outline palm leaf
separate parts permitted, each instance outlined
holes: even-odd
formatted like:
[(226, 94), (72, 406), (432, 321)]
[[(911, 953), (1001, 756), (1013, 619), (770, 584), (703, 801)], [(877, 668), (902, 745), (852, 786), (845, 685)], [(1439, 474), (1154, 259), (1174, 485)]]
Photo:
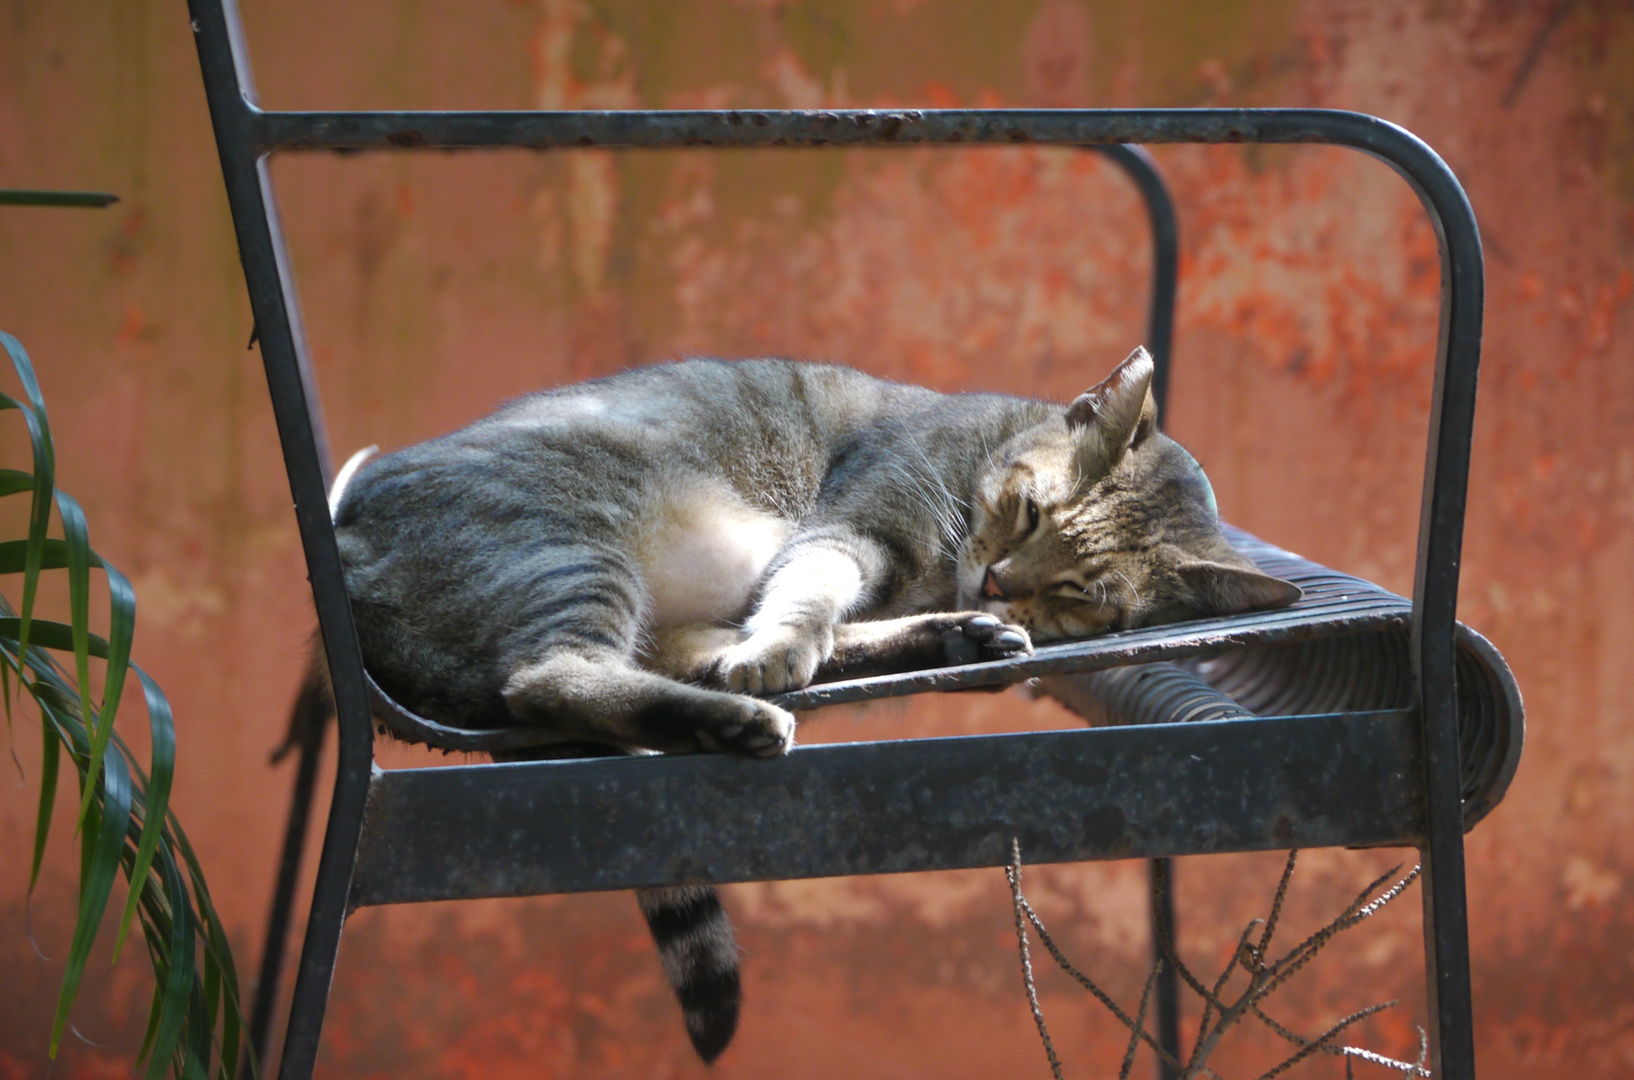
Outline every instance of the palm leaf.
[(42, 397), (28, 355), (16, 338), (0, 330), (0, 344), (10, 357), (28, 398), (26, 405), (8, 396), (0, 395), (0, 405), (20, 409), (29, 431), (34, 461), (32, 499), (28, 531), (30, 552), (25, 569), (20, 614), (19, 651), (26, 655), (29, 636), (29, 627), (40, 574), (40, 555), (35, 551), (42, 551), (49, 520), (54, 486), (54, 450)]
[[(0, 497), (30, 492), (31, 502), (25, 537), (0, 540), (0, 575), (22, 575), (19, 605), (0, 593), (0, 687), (10, 725), (14, 683), (35, 701), (42, 721), (41, 785), (30, 871), (30, 891), (37, 883), (51, 829), (59, 778), (65, 758), (80, 785), (78, 910), (49, 1040), (53, 1058), (82, 983), (90, 952), (111, 900), (114, 882), (122, 873), (128, 885), (115, 943), (116, 958), (133, 921), (138, 921), (156, 984), (138, 1063), (152, 1079), (170, 1072), (181, 1080), (209, 1077), (214, 1060), (220, 1080), (228, 1080), (241, 1048), (243, 1027), (236, 967), (197, 859), (169, 805), (177, 751), (172, 710), (159, 685), (130, 660), (135, 626), (135, 595), (128, 579), (92, 550), (85, 516), (77, 501), (55, 487), (54, 449), (44, 403), (27, 354), (15, 338), (0, 331), (0, 341), (23, 387), (21, 399), (0, 393), (0, 411), (16, 410), (28, 427), (33, 455), (33, 470), (0, 469)], [(129, 672), (141, 684), (151, 739), (148, 771), (114, 728)], [(68, 588), (68, 621), (36, 617), (35, 602), (44, 573), (64, 572)], [(91, 571), (101, 569), (109, 591), (110, 613), (105, 636), (91, 631)], [(92, 661), (103, 662), (101, 701), (91, 697)], [(48, 536), (53, 505), (62, 529), (61, 537)]]
[(32, 490), (34, 481), (32, 473), (11, 469), (0, 469), (0, 497)]
[(129, 878), (133, 884), (121, 920), (114, 951), (116, 958), (120, 952), (131, 921), (144, 894), (135, 884), (146, 882), (163, 830), (168, 808), (168, 799), (173, 776), (175, 749), (174, 727), (168, 702), (152, 679), (138, 668), (138, 675), (146, 696), (150, 721), (152, 774), (147, 782), (143, 824)]
[(100, 826), (94, 839), (90, 827), (84, 830), (86, 858), (82, 870), (78, 919), (71, 944), (51, 1035), (51, 1056), (55, 1056), (68, 1015), (78, 990), (94, 939), (108, 901), (124, 844), (131, 811), (130, 777), (123, 756), (109, 751), (102, 773), (101, 798), (97, 800)]

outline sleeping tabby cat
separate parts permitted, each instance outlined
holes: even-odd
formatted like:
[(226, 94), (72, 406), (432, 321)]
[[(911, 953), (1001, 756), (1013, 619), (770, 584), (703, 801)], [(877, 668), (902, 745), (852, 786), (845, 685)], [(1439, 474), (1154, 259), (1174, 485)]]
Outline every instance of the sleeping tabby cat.
[[(667, 363), (524, 398), (456, 433), (348, 468), (336, 501), (336, 525), (366, 667), (389, 696), (429, 719), (472, 728), (542, 724), (589, 752), (714, 751), (773, 758), (793, 746), (795, 717), (760, 698), (822, 679), (1005, 657), (1031, 651), (1032, 643), (1292, 603), (1299, 589), (1261, 573), (1223, 540), (1208, 483), (1193, 458), (1156, 428), (1151, 359), (1142, 348), (1068, 406), (990, 394), (945, 395), (836, 367), (772, 360)], [(713, 1061), (732, 1038), (740, 1000), (735, 943), (713, 888), (650, 889), (638, 895), (700, 1056)]]

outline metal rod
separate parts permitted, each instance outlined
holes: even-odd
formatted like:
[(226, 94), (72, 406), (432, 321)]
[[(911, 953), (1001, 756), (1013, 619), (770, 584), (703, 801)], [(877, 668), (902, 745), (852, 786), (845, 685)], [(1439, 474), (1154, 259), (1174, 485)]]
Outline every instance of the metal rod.
[(1152, 237), (1152, 284), (1148, 312), (1146, 345), (1154, 360), (1154, 372), (1151, 388), (1160, 419), (1166, 415), (1168, 390), (1172, 366), (1172, 351), (1178, 280), (1178, 220), (1171, 194), (1151, 155), (1141, 146), (1114, 144), (1097, 148), (1103, 155), (1117, 164), (1137, 186), (1146, 209)]
[(279, 112), (247, 109), (259, 150), (388, 150), (514, 148), (543, 149), (590, 147), (614, 148), (948, 146), (1040, 144), (1071, 146), (1178, 143), (1337, 143), (1402, 157), (1408, 168), (1419, 171), (1426, 145), (1400, 127), (1367, 114), (1321, 109), (1014, 109), (714, 111), (707, 110)]
[(1443, 164), (1441, 173), (1407, 174), (1426, 206), (1433, 206), (1442, 262), (1440, 331), (1420, 519), (1411, 648), (1418, 713), (1422, 724), (1428, 839), (1421, 853), (1425, 881), (1422, 890), (1433, 1071), (1446, 1080), (1474, 1080), (1475, 1073), (1455, 677), (1454, 628), (1484, 300), (1482, 251), (1474, 214), (1462, 189)]
[(189, 0), (189, 9), (220, 158), (311, 583), (338, 716), (338, 757), (334, 790), (285, 1039), (279, 1075), (290, 1080), (305, 1080), (312, 1072), (347, 906), (372, 763), (372, 733), (363, 669), (327, 503), (327, 449), (274, 199), (261, 150), (254, 139), (254, 94), (236, 6), (231, 0)]
[(119, 201), (119, 196), (110, 193), (48, 190), (0, 189), (0, 205), (54, 207), (104, 208)]
[(364, 844), (355, 875), (353, 906), (695, 884), (1007, 866), (1014, 836), (1032, 863), (1363, 844), (1414, 844), (1422, 835), (1416, 720), (1408, 709), (1337, 714), (823, 745), (797, 748), (774, 765), (711, 754), (392, 769), (375, 774), (366, 834), (411, 837), (414, 842)]
[[(1160, 419), (1167, 416), (1167, 394), (1170, 380), (1178, 279), (1178, 222), (1171, 194), (1155, 162), (1143, 147), (1123, 145), (1099, 147), (1102, 154), (1117, 163), (1138, 187), (1147, 211), (1153, 243), (1152, 287), (1149, 301), (1147, 347), (1155, 360), (1151, 389)], [(1160, 1045), (1174, 1060), (1180, 1060), (1179, 1008), (1179, 979), (1172, 963), (1159, 966), (1155, 989), (1157, 1038)], [(1151, 890), (1151, 947), (1154, 963), (1161, 960), (1160, 927), (1167, 927), (1171, 934), (1177, 935), (1174, 893), (1176, 876), (1172, 859), (1152, 860), (1148, 870), (1153, 882), (1165, 881), (1166, 888)], [(1178, 1080), (1178, 1070), (1160, 1056), (1155, 1063), (1159, 1080)]]
[(299, 757), (284, 838), (248, 1028), (248, 1043), (238, 1075), (240, 1080), (249, 1080), (264, 1075), (269, 1057), (271, 1023), (276, 1006), (294, 899), (304, 853), (318, 770), (329, 722), (326, 716), (305, 728), (298, 747)]

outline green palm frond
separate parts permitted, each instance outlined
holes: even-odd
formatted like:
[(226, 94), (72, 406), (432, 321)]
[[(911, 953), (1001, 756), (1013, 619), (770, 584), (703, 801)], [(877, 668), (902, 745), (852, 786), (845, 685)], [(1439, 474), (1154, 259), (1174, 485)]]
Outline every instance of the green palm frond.
[[(0, 593), (0, 687), (9, 735), (15, 710), (25, 693), (39, 710), (42, 734), (40, 789), (30, 873), (30, 891), (37, 883), (54, 816), (58, 780), (64, 759), (73, 765), (80, 792), (76, 829), (80, 843), (78, 911), (50, 1037), (50, 1054), (55, 1057), (118, 876), (126, 878), (127, 898), (117, 927), (116, 958), (132, 925), (139, 925), (156, 981), (145, 1041), (138, 1055), (148, 1080), (157, 1080), (168, 1070), (181, 1080), (212, 1075), (229, 1080), (240, 1051), (242, 1020), (237, 977), (227, 940), (195, 855), (169, 805), (175, 762), (175, 736), (171, 708), (160, 687), (130, 659), (135, 623), (135, 595), (127, 578), (92, 551), (85, 517), (77, 502), (55, 487), (54, 449), (45, 408), (30, 360), (17, 339), (0, 331), (0, 341), (23, 388), (21, 398), (0, 394), (0, 411), (17, 411), (29, 431), (33, 469), (0, 469), (0, 498), (29, 493), (31, 501), (25, 538), (0, 541), (0, 576), (22, 575), (19, 604)], [(133, 673), (142, 690), (152, 742), (146, 770), (113, 727), (128, 678)], [(36, 617), (34, 608), (43, 575), (64, 572), (69, 594), (67, 623)], [(91, 632), (91, 572), (99, 569), (106, 579), (111, 611), (105, 635)], [(92, 660), (100, 662), (103, 688), (98, 700), (91, 693)], [(62, 537), (48, 536), (54, 506)]]

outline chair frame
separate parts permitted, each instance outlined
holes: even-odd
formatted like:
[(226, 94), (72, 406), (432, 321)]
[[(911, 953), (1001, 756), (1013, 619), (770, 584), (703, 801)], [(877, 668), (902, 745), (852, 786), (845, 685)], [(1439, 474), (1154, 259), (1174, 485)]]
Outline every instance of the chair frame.
[[(1396, 807), (1384, 842), (1411, 843), (1422, 850), (1426, 973), (1433, 1069), (1448, 1080), (1474, 1077), (1455, 668), (1455, 612), (1481, 336), (1484, 284), (1481, 245), (1473, 211), (1454, 174), (1427, 144), (1395, 125), (1363, 114), (1313, 109), (658, 111), (564, 112), (277, 112), (259, 108), (235, 0), (188, 0), (204, 83), (332, 681), (340, 744), (333, 793), (279, 1073), (284, 1080), (311, 1076), (344, 919), (360, 903), (353, 874), (373, 843), (375, 872), (389, 866), (399, 839), (382, 835), (382, 806), (456, 805), (476, 787), (512, 789), (518, 797), (559, 799), (613, 776), (657, 800), (713, 793), (726, 810), (790, 783), (830, 784), (837, 800), (828, 820), (811, 820), (809, 834), (768, 840), (743, 867), (723, 872), (648, 852), (653, 870), (614, 876), (566, 872), (549, 891), (722, 880), (1000, 865), (1007, 861), (993, 845), (954, 851), (899, 820), (870, 833), (866, 852), (838, 853), (808, 846), (857, 808), (952, 772), (986, 769), (993, 783), (1010, 783), (1043, 761), (1100, 760), (1113, 751), (1161, 772), (1202, 751), (1222, 768), (1258, 768), (1243, 746), (1254, 741), (1259, 755), (1329, 754), (1329, 766), (1376, 752), (1380, 769), (1408, 772), (1382, 802)], [(1132, 143), (1330, 143), (1360, 150), (1388, 163), (1415, 190), (1436, 232), (1441, 258), (1441, 311), (1410, 623), (1413, 695), (1411, 709), (1341, 716), (1280, 718), (1251, 735), (1230, 723), (812, 747), (772, 764), (710, 757), (539, 763), (382, 772), (374, 764), (370, 697), (327, 503), (329, 449), (267, 162), (275, 150), (515, 149), (1046, 145), (1107, 149), (1155, 203)], [(1006, 808), (988, 831), (1037, 826), (1023, 845), (1034, 861), (1109, 856), (1084, 840), (1085, 823), (1058, 794), (1042, 789)], [(1294, 845), (1302, 836), (1295, 824), (1291, 844), (1257, 840), (1228, 846), (1160, 836), (1139, 856)], [(1321, 837), (1328, 843), (1382, 842), (1365, 830)], [(1207, 815), (1233, 812), (1200, 794), (1194, 811)], [(487, 882), (459, 894), (494, 895), (505, 890)], [(966, 685), (1005, 680), (978, 672)], [(956, 673), (935, 686), (950, 689), (964, 677)], [(417, 898), (412, 887), (391, 900)]]

